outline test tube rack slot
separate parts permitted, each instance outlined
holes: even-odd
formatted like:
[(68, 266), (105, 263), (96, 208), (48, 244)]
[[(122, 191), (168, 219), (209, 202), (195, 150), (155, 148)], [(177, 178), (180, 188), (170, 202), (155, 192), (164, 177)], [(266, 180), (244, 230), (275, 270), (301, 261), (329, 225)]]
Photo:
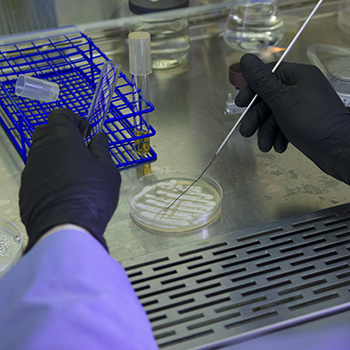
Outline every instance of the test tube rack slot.
[[(68, 108), (84, 118), (87, 117), (89, 109), (100, 74), (103, 63), (109, 59), (86, 35), (72, 26), (0, 38), (0, 123), (25, 163), (31, 143), (33, 131), (37, 126), (47, 123), (48, 114), (55, 108)], [(109, 140), (109, 149), (116, 166), (121, 169), (157, 159), (157, 155), (151, 147), (148, 154), (139, 155), (134, 149), (134, 141), (140, 138), (134, 135), (134, 117), (140, 115), (139, 122), (144, 123), (142, 115), (153, 111), (154, 107), (149, 101), (145, 101), (143, 111), (135, 107), (140, 102), (134, 99), (135, 89), (130, 79), (121, 71), (119, 77), (103, 129)], [(15, 94), (15, 86), (17, 79), (22, 74), (28, 75), (57, 83), (60, 88), (59, 98), (56, 102), (46, 103), (20, 97)], [(155, 130), (150, 124), (148, 137), (155, 136)]]

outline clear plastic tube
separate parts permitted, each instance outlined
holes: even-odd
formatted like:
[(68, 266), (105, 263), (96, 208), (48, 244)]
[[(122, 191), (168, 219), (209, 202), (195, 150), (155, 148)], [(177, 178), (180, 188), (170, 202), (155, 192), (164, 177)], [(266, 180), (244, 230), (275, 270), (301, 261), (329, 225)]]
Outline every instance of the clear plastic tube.
[(31, 76), (25, 75), (20, 75), (16, 82), (15, 89), (15, 93), (19, 96), (36, 100), (47, 103), (57, 101), (59, 94), (59, 85), (54, 82), (49, 81), (35, 78)]
[(134, 118), (133, 122), (135, 139), (134, 148), (137, 153), (142, 156), (150, 152), (150, 141), (147, 135), (149, 132), (149, 122), (147, 113), (143, 113), (147, 106), (145, 101), (148, 101), (148, 94), (149, 90), (148, 85), (148, 75), (152, 72), (151, 63), (151, 47), (150, 34), (146, 32), (138, 31), (129, 34), (129, 63), (130, 73), (132, 74), (133, 94)]
[[(91, 126), (92, 130), (92, 135), (96, 134), (97, 132), (101, 132), (104, 124), (115, 89), (120, 72), (121, 66), (113, 61), (107, 61), (103, 64), (101, 72), (91, 104), (87, 118)], [(89, 135), (85, 135), (86, 137)]]
[[(133, 85), (134, 89), (133, 96), (135, 109), (134, 122), (134, 133), (136, 137), (147, 135), (149, 132), (149, 119), (147, 113), (142, 113), (142, 111), (146, 109), (146, 102), (148, 98), (148, 80), (147, 75), (141, 75), (137, 76), (133, 76)], [(148, 153), (150, 150), (150, 145), (149, 136), (144, 138), (135, 140), (134, 147), (136, 152), (141, 155)]]

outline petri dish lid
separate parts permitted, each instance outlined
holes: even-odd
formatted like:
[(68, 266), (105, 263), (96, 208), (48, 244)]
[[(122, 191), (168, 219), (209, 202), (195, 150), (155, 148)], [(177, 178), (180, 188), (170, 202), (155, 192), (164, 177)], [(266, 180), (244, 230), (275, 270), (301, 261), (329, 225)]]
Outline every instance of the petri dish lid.
[(20, 258), (22, 254), (22, 246), (23, 242), (21, 233), (17, 226), (7, 220), (0, 218), (0, 277), (4, 275), (11, 267), (15, 265)]
[(341, 57), (333, 60), (329, 63), (327, 68), (329, 73), (333, 78), (348, 82), (350, 82), (350, 57)]
[(222, 195), (223, 195), (222, 189), (218, 182), (209, 176), (205, 175), (198, 181), (167, 210), (163, 210), (169, 205), (190, 185), (198, 178), (200, 174), (195, 172), (178, 170), (170, 170), (168, 171), (158, 172), (147, 175), (137, 180), (128, 191), (128, 199), (130, 207), (130, 216), (137, 225), (147, 230), (159, 232), (186, 232), (204, 226), (218, 218), (221, 212)]

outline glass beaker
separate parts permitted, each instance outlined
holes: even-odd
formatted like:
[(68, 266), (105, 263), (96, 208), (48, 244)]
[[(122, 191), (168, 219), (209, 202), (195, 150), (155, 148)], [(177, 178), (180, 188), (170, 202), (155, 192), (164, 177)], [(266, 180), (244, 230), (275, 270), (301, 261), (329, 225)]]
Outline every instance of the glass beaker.
[(275, 0), (233, 0), (225, 28), (224, 39), (228, 45), (236, 49), (244, 51), (255, 52), (265, 48), (267, 46), (278, 46), (283, 42), (285, 31), (283, 21), (279, 15), (277, 3)]
[(339, 28), (343, 30), (346, 33), (350, 34), (350, 0), (345, 0), (339, 4), (338, 8), (337, 17), (337, 21)]
[(189, 27), (188, 12), (189, 0), (129, 0), (129, 6), (130, 10), (134, 15), (136, 20), (130, 26), (132, 31), (142, 31), (150, 33), (151, 37), (151, 45), (152, 69), (167, 69), (175, 67), (181, 64), (186, 60), (189, 48)]

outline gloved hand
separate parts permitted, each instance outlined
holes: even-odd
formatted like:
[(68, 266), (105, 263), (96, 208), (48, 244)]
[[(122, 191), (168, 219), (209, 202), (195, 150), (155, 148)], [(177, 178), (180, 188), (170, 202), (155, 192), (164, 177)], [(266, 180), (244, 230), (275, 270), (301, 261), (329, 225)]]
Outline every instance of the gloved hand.
[(240, 129), (241, 136), (250, 137), (258, 130), (258, 145), (261, 151), (268, 152), (273, 146), (277, 152), (285, 152), (289, 141), (315, 163), (323, 171), (337, 179), (349, 184), (350, 180), (350, 114), (326, 78), (316, 66), (288, 63), (282, 63), (275, 73), (271, 71), (274, 65), (273, 63), (265, 65), (259, 58), (251, 54), (245, 54), (240, 61), (240, 67), (248, 86), (242, 88), (235, 101), (238, 106), (242, 107), (247, 106), (256, 93), (259, 97), (256, 102), (241, 122)]
[(88, 126), (88, 122), (68, 109), (56, 109), (48, 116), (48, 124), (37, 127), (34, 131), (32, 142), (25, 168), (22, 174), (19, 201), (21, 218), (27, 230), (29, 241), (26, 252), (39, 240), (41, 236), (54, 226), (67, 223), (79, 225), (87, 230), (108, 250), (103, 235), (106, 226), (117, 207), (121, 178), (118, 170), (112, 160), (108, 151), (108, 140), (105, 134), (99, 133), (94, 136), (87, 147), (83, 140), (83, 134)]

